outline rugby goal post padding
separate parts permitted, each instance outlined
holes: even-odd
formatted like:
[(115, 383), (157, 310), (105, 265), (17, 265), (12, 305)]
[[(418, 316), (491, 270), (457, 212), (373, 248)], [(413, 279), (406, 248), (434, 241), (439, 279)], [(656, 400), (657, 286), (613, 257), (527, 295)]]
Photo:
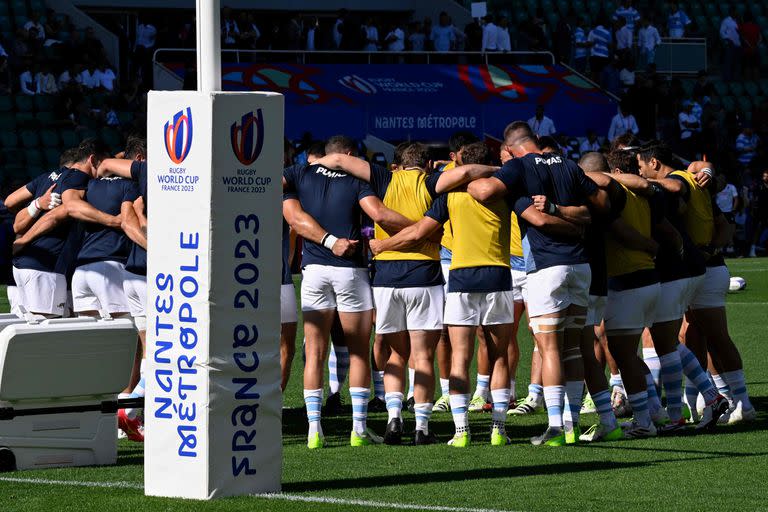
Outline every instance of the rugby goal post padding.
[(147, 348), (145, 418), (145, 491), (146, 495), (203, 499), (280, 490), (282, 454), (279, 332), (280, 328), (281, 246), (282, 228), (283, 96), (275, 94), (178, 91), (168, 92), (151, 91), (148, 100), (148, 257)]

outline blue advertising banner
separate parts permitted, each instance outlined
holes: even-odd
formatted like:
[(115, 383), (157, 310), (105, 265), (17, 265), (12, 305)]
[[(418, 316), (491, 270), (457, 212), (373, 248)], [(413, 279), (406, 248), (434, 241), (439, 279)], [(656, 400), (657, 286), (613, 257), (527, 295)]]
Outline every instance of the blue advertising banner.
[(223, 88), (228, 91), (271, 91), (285, 95), (286, 135), (290, 138), (297, 138), (307, 131), (319, 138), (341, 133), (360, 138), (371, 134), (386, 140), (418, 139), (425, 140), (443, 140), (456, 130), (470, 130), (478, 135), (489, 134), (499, 137), (509, 121), (532, 118), (537, 104), (546, 105), (546, 115), (553, 119), (559, 133), (581, 137), (590, 129), (600, 134), (607, 132), (611, 119), (616, 113), (616, 103), (578, 76), (561, 66), (407, 65), (313, 65), (254, 63), (223, 63)]

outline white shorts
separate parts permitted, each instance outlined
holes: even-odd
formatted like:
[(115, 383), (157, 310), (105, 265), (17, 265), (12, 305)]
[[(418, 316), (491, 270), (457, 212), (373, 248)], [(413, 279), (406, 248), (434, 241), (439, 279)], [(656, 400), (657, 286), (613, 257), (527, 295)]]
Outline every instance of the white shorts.
[(601, 324), (605, 317), (605, 312), (607, 300), (606, 296), (589, 295), (589, 302), (585, 324), (585, 326), (597, 326)]
[(728, 292), (730, 280), (730, 273), (725, 265), (716, 267), (707, 267), (706, 273), (693, 293), (690, 305), (691, 309), (703, 309), (724, 307), (726, 302), (726, 296)]
[(591, 282), (591, 270), (589, 264), (580, 264), (576, 265), (562, 265), (546, 268), (527, 275), (527, 305), (529, 317), (536, 317), (565, 310), (572, 305), (580, 306), (586, 308), (589, 303), (589, 289)]
[(18, 298), (19, 294), (19, 288), (14, 285), (8, 285), (6, 290), (7, 298), (9, 305), (11, 313), (15, 314), (19, 313), (18, 307), (20, 303)]
[(445, 302), (443, 286), (439, 285), (423, 288), (408, 288), (374, 287), (373, 292), (374, 301), (376, 308), (376, 333), (381, 334), (420, 330), (441, 330), (443, 326), (443, 311)]
[(441, 266), (442, 274), (444, 278), (444, 286), (443, 284), (444, 292), (444, 296), (448, 294), (448, 286), (450, 267), (450, 263), (441, 263)]
[(445, 307), (444, 322), (447, 325), (474, 326), (485, 325), (510, 324), (514, 323), (514, 304), (512, 291), (484, 292), (452, 292), (447, 294)]
[(527, 276), (526, 272), (512, 269), (511, 272), (512, 284), (513, 300), (516, 302), (527, 302)]
[(293, 284), (283, 284), (281, 287), (281, 324), (293, 323), (297, 323), (298, 321), (297, 303), (295, 293), (295, 289)]
[(128, 313), (130, 309), (123, 287), (123, 278), (125, 270), (125, 265), (115, 261), (101, 261), (79, 266), (75, 271), (72, 281), (73, 307), (76, 313), (87, 311), (105, 311), (111, 314), (116, 313)]
[(652, 326), (655, 320), (656, 305), (661, 287), (657, 282), (647, 286), (620, 291), (609, 290), (605, 312), (605, 327), (607, 332), (622, 331), (622, 334), (640, 334), (644, 328)]
[(684, 278), (674, 281), (661, 283), (659, 297), (656, 304), (654, 319), (654, 324), (674, 321), (682, 318), (687, 308), (687, 297), (690, 287), (690, 278)]
[(13, 267), (13, 273), (16, 284), (16, 309), (20, 305), (24, 306), (29, 312), (47, 315), (64, 316), (66, 311), (67, 291), (66, 277), (61, 274), (30, 269), (20, 269)]
[(315, 311), (331, 309), (335, 309), (340, 312), (361, 312), (373, 310), (373, 302), (368, 271), (367, 269), (318, 265), (309, 265), (303, 268), (303, 276), (301, 288), (301, 295), (302, 311)]
[(137, 318), (146, 317), (147, 285), (146, 276), (134, 274), (126, 270), (123, 276), (123, 288), (131, 316)]

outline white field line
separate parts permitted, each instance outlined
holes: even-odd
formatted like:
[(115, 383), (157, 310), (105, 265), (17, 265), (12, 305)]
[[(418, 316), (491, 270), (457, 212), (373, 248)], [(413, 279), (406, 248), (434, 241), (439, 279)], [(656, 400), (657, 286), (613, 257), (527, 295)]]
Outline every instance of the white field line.
[[(357, 506), (381, 509), (412, 510), (422, 510), (436, 512), (509, 512), (500, 510), (478, 508), (456, 507), (425, 505), (391, 502), (384, 502), (353, 499), (273, 493), (275, 494), (257, 494), (253, 497), (281, 501), (328, 504)], [(143, 490), (143, 484), (120, 481), (107, 482), (58, 480), (31, 478), (6, 477), (0, 477), (0, 482), (21, 483), (40, 485), (56, 485), (76, 487), (101, 488), (111, 488)]]

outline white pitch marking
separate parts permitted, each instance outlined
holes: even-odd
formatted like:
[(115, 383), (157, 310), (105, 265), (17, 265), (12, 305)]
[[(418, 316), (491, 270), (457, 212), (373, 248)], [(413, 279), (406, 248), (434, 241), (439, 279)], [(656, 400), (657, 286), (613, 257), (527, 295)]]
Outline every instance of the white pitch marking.
[[(433, 512), (510, 512), (496, 509), (490, 509), (411, 504), (407, 503), (383, 502), (354, 499), (350, 499), (275, 493), (277, 494), (257, 494), (252, 496), (256, 498), (296, 502), (334, 504), (367, 507), (381, 509), (414, 510), (423, 510)], [(39, 485), (56, 485), (95, 488), (116, 488), (140, 490), (144, 489), (142, 484), (120, 481), (112, 482), (79, 481), (8, 477), (0, 477), (0, 482), (23, 483)]]

